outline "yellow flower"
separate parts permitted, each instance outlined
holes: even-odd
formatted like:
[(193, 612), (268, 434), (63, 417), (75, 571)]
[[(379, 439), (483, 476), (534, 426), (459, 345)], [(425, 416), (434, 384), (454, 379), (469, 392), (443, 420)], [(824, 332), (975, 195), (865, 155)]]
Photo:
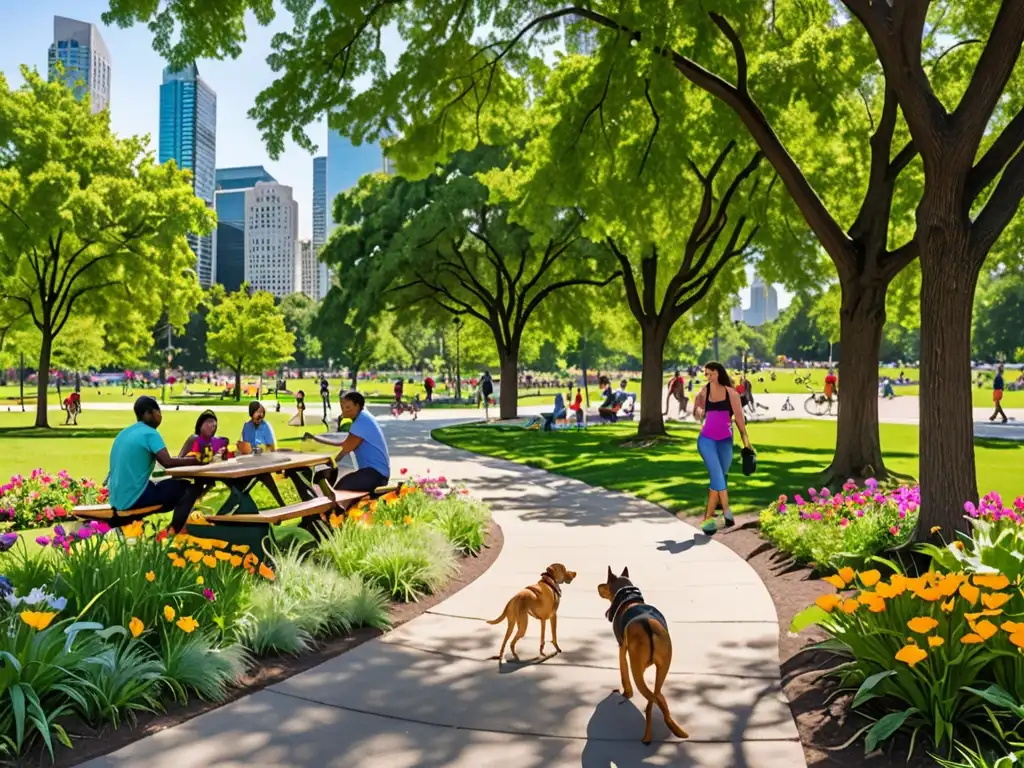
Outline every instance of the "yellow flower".
[(265, 578), (271, 581), (275, 580), (276, 577), (274, 571), (267, 566), (261, 562), (259, 566), (259, 574)]
[(406, 515), (403, 521), (405, 525), (409, 525), (413, 524), (414, 521), (412, 517), (408, 515)]
[(994, 635), (997, 633), (998, 629), (993, 623), (987, 620), (981, 620), (971, 627), (984, 640), (990, 639)]
[(182, 617), (175, 623), (184, 633), (190, 633), (198, 627), (198, 622), (193, 617), (190, 616), (186, 617)]
[(166, 604), (163, 609), (163, 614), (166, 621), (170, 622), (174, 620), (176, 614), (174, 608)]
[(180, 557), (176, 557), (172, 562), (173, 567), (183, 568), (187, 565), (186, 560)]
[(367, 506), (368, 510), (372, 515), (377, 509), (378, 505), (378, 501), (370, 501)]
[(930, 534), (934, 534), (942, 530), (942, 526), (937, 525), (930, 528)]
[(857, 597), (861, 604), (867, 606), (871, 612), (878, 613), (884, 612), (886, 608), (886, 603), (883, 597), (873, 592), (868, 591), (864, 591)]
[(842, 601), (839, 605), (840, 610), (847, 614), (853, 614), (859, 606), (860, 604), (858, 600), (854, 598), (850, 598)]
[(199, 585), (203, 585), (205, 581), (203, 575), (202, 577), (201, 575), (197, 577), (196, 582)]
[(912, 644), (907, 644), (895, 654), (895, 659), (905, 663), (912, 667), (927, 657), (927, 652), (916, 645)]
[(964, 577), (958, 574), (950, 574), (938, 582), (936, 588), (943, 597), (952, 597), (957, 591), (964, 579)]
[(972, 606), (976, 605), (980, 595), (980, 590), (976, 587), (966, 583), (965, 583), (959, 587), (959, 594), (965, 599), (970, 602)]
[(385, 520), (383, 524), (387, 527), (392, 527), (393, 524), (391, 520)]
[(137, 520), (127, 525), (126, 525), (121, 528), (122, 535), (126, 538), (137, 538), (143, 534), (143, 520)]
[(953, 598), (941, 604), (941, 608), (943, 612), (949, 613), (953, 611), (954, 605), (954, 598)]
[(130, 620), (128, 628), (130, 631), (133, 638), (138, 638), (144, 630), (144, 624), (139, 618), (134, 617)]
[(1020, 648), (1024, 649), (1024, 631), (1014, 633), (1009, 636), (1009, 641), (1013, 644)]
[(830, 614), (834, 608), (841, 602), (841, 598), (835, 594), (827, 594), (819, 597), (815, 600), (815, 604), (820, 608)]
[(879, 571), (875, 569), (865, 571), (858, 574), (858, 578), (860, 579), (861, 583), (868, 587), (874, 586), (880, 579), (881, 575)]
[(231, 545), (231, 551), (239, 553), (244, 554), (248, 553), (249, 549), (249, 545)]
[(1003, 613), (1003, 609), (989, 609), (976, 612), (966, 613), (964, 615), (965, 619), (971, 624), (979, 618), (987, 616), (997, 616)]
[(349, 517), (354, 520), (359, 520), (364, 514), (362, 510), (357, 508), (358, 509), (353, 509), (348, 512)]
[(198, 563), (204, 556), (202, 551), (197, 549), (187, 549), (184, 553), (185, 558), (187, 558), (190, 562), (194, 563)]
[(202, 563), (210, 568), (215, 568), (217, 564), (216, 558), (210, 555), (205, 555), (207, 556), (202, 557)]
[(907, 623), (908, 627), (913, 631), (920, 634), (925, 634), (929, 632), (938, 625), (938, 621), (933, 618), (925, 616), (920, 616), (912, 619)]
[(960, 638), (960, 642), (963, 644), (979, 644), (984, 642), (984, 640), (980, 635), (973, 633), (969, 633)]
[(52, 621), (57, 614), (56, 612), (51, 612), (41, 611), (41, 612), (25, 610), (18, 614), (24, 623), (33, 629), (40, 631), (44, 630)]
[(156, 575), (155, 577), (155, 572), (151, 570), (145, 574), (145, 578), (148, 582), (152, 582), (155, 581)]
[(932, 587), (925, 587), (915, 591), (914, 594), (921, 599), (930, 602), (938, 601), (942, 596), (941, 592), (936, 588)]
[(1024, 633), (1024, 622), (1006, 621), (1000, 625), (1003, 630), (1011, 634)]
[(833, 586), (837, 589), (845, 589), (846, 583), (840, 576), (836, 575), (831, 575), (824, 578), (824, 581)]
[(929, 646), (933, 648), (938, 647), (944, 644), (944, 640), (942, 637), (934, 636), (929, 636), (927, 639)]
[(230, 563), (233, 568), (239, 567), (242, 563), (242, 559), (239, 555), (235, 555), (230, 558)]
[(332, 513), (329, 519), (330, 526), (336, 529), (341, 527), (344, 522), (344, 516)]
[(225, 551), (221, 550), (217, 550), (214, 554), (217, 560), (226, 561), (230, 561), (231, 557), (231, 554)]
[(1012, 596), (1004, 593), (994, 593), (990, 594), (981, 594), (981, 603), (987, 608), (992, 609), (997, 609), (1004, 605), (1012, 599)]
[(965, 546), (963, 542), (959, 540), (955, 542), (954, 541), (953, 546), (956, 548), (962, 551), (964, 550)]
[(1001, 590), (1009, 586), (1009, 579), (1003, 574), (975, 574), (972, 579), (975, 586), (984, 587), (995, 590)]

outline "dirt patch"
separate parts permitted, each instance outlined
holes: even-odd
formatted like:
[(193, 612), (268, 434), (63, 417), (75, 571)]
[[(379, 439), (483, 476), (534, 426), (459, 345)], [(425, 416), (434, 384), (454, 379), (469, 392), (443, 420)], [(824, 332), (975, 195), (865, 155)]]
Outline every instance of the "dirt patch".
[[(184, 705), (169, 704), (166, 712), (140, 715), (135, 726), (113, 729), (107, 726), (97, 731), (81, 725), (66, 724), (75, 748), (70, 750), (55, 744), (55, 767), (66, 768), (112, 752), (144, 737), (179, 724), (321, 664), (383, 634), (379, 629), (361, 628), (348, 635), (330, 639), (311, 652), (297, 657), (274, 655), (260, 658), (258, 667), (241, 679), (225, 701), (214, 704), (195, 699)], [(503, 535), (499, 526), (492, 522), (487, 532), (484, 547), (478, 555), (460, 557), (458, 573), (443, 590), (416, 603), (394, 603), (390, 610), (392, 628), (396, 628), (425, 612), (459, 591), (482, 575), (497, 558), (503, 548)], [(23, 765), (50, 766), (49, 756), (39, 752)]]
[(812, 626), (794, 637), (787, 631), (792, 619), (822, 594), (834, 593), (834, 588), (813, 576), (811, 569), (797, 565), (780, 554), (758, 534), (757, 514), (736, 515), (737, 527), (720, 531), (714, 537), (746, 560), (755, 570), (767, 588), (774, 602), (779, 622), (779, 647), (782, 681), (799, 733), (809, 768), (853, 768), (862, 766), (904, 768), (922, 768), (936, 765), (918, 745), (911, 760), (907, 760), (908, 744), (899, 740), (887, 745), (886, 752), (865, 757), (863, 737), (855, 738), (858, 731), (870, 724), (869, 720), (848, 711), (849, 695), (840, 695), (833, 698), (837, 689), (836, 682), (826, 676), (827, 672), (843, 661), (832, 654), (804, 649), (827, 638), (824, 632)]

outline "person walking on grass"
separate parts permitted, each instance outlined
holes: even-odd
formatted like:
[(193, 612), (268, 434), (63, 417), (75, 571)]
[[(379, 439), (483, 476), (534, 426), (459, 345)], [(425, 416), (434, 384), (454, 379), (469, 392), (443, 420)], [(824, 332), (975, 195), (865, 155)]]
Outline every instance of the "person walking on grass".
[(489, 406), (494, 389), (492, 380), (489, 372), (485, 371), (482, 376), (480, 383), (480, 392), (482, 396), (483, 405), (485, 412), (485, 420), (489, 420)]
[(676, 370), (672, 378), (669, 382), (666, 396), (665, 407), (663, 415), (668, 417), (672, 398), (676, 399), (678, 406), (678, 418), (685, 418), (687, 410), (687, 399), (685, 381), (679, 370)]
[(703, 424), (697, 443), (697, 448), (708, 470), (710, 482), (706, 513), (704, 518), (705, 530), (714, 525), (713, 519), (718, 506), (722, 508), (726, 527), (734, 526), (734, 521), (729, 502), (726, 478), (733, 458), (733, 421), (739, 431), (745, 448), (751, 449), (739, 393), (733, 387), (725, 367), (715, 360), (705, 364), (705, 375), (708, 383), (694, 399), (694, 418)]
[(1004, 385), (1004, 368), (1001, 363), (997, 368), (993, 384), (993, 400), (995, 408), (994, 412), (990, 418), (990, 421), (995, 421), (998, 415), (1001, 417), (1002, 423), (1007, 423), (1008, 418), (1003, 409), (1001, 403), (1003, 397)]

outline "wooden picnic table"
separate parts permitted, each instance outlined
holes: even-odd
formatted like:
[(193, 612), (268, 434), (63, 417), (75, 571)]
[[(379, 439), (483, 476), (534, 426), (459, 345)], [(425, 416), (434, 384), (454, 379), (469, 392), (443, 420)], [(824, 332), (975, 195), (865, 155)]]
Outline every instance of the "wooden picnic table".
[(251, 494), (257, 484), (261, 482), (266, 484), (280, 506), (285, 506), (272, 475), (283, 472), (292, 482), (301, 500), (308, 501), (316, 496), (313, 485), (313, 467), (320, 465), (332, 465), (333, 455), (286, 451), (275, 451), (256, 455), (238, 456), (222, 461), (215, 461), (207, 464), (165, 469), (165, 475), (174, 478), (189, 479), (196, 483), (210, 484), (221, 481), (230, 489), (229, 497), (215, 514), (256, 514), (259, 510)]

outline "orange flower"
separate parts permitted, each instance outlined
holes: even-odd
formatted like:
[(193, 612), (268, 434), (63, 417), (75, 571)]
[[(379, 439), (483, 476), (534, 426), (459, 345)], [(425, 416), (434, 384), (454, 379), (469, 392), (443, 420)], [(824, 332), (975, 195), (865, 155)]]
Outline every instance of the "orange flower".
[(181, 617), (175, 624), (184, 632), (188, 634), (194, 631), (198, 626), (198, 622), (193, 617), (190, 616), (186, 617)]
[(972, 628), (983, 640), (987, 640), (997, 633), (998, 629), (993, 623), (987, 620), (982, 620), (973, 625)]
[(210, 539), (209, 542), (212, 547), (216, 549), (224, 549), (228, 547), (228, 542), (223, 540), (215, 539)]
[(156, 576), (154, 571), (150, 570), (145, 574), (145, 578), (148, 582), (152, 582), (155, 581)]
[(330, 526), (336, 529), (341, 527), (344, 522), (344, 516), (332, 513), (329, 519)]
[(959, 594), (965, 599), (970, 602), (972, 606), (976, 605), (980, 595), (980, 590), (976, 587), (966, 583), (965, 583), (959, 587)]
[(244, 554), (248, 553), (250, 549), (248, 545), (231, 545), (231, 551), (239, 553)]
[(183, 568), (186, 567), (186, 560), (180, 557), (176, 557), (172, 562), (173, 567)]
[(977, 634), (973, 633), (969, 633), (960, 638), (960, 642), (963, 644), (979, 644), (984, 642), (983, 638)]
[(174, 609), (170, 605), (165, 605), (163, 609), (163, 614), (166, 621), (170, 622), (174, 620), (176, 614)]
[(912, 667), (927, 657), (927, 652), (913, 644), (907, 644), (895, 654), (895, 659), (905, 663)]
[(1003, 630), (1011, 634), (1024, 633), (1024, 622), (1006, 621), (1000, 625)]
[(143, 533), (143, 520), (137, 520), (122, 527), (121, 530), (122, 535), (126, 538), (139, 538)]
[(24, 623), (33, 629), (40, 631), (44, 630), (58, 613), (50, 611), (41, 611), (41, 612), (25, 610), (18, 614)]
[(144, 624), (138, 617), (134, 617), (130, 620), (128, 628), (133, 638), (138, 638), (144, 630)]
[(953, 611), (954, 605), (954, 600), (953, 598), (941, 604), (941, 608), (943, 612), (949, 613)]
[(216, 558), (210, 555), (202, 556), (202, 563), (206, 566), (210, 568), (215, 568), (217, 564)]
[(927, 639), (929, 646), (933, 648), (938, 647), (944, 644), (944, 640), (942, 637), (934, 636), (929, 636)]
[(851, 567), (847, 566), (839, 569), (837, 574), (843, 579), (846, 584), (850, 584), (854, 579), (855, 575), (855, 570)]
[(230, 558), (230, 563), (233, 568), (237, 568), (242, 565), (242, 557), (238, 556), (239, 555), (235, 555)]
[(912, 631), (921, 634), (925, 634), (929, 632), (938, 625), (938, 621), (933, 618), (925, 616), (916, 617), (907, 622), (908, 626)]
[(1024, 649), (1024, 632), (1017, 632), (1009, 635), (1009, 641), (1013, 644), (1019, 648)]
[(845, 614), (853, 614), (860, 605), (859, 601), (855, 598), (852, 598), (843, 600), (839, 607)]
[(385, 520), (383, 524), (387, 527), (392, 527), (393, 524), (391, 520)]
[(923, 576), (918, 576), (920, 577), (906, 578), (905, 581), (906, 587), (913, 592), (917, 592), (927, 586), (927, 578)]
[(399, 496), (394, 492), (390, 492), (382, 497), (381, 501), (385, 503), (390, 503), (398, 500)]
[(884, 598), (889, 599), (901, 595), (906, 590), (906, 586), (901, 577), (897, 578), (900, 575), (896, 574), (891, 579), (889, 584), (880, 581), (875, 587), (875, 591)]
[(980, 587), (985, 587), (994, 590), (1001, 590), (1009, 586), (1009, 580), (1005, 575), (1001, 574), (975, 574), (972, 578), (974, 585)]
[(197, 549), (188, 549), (184, 551), (184, 557), (193, 563), (198, 563), (204, 556), (202, 551)]
[(406, 515), (403, 521), (405, 525), (409, 525), (413, 524), (414, 521), (412, 517), (408, 515)]
[(845, 589), (847, 583), (838, 575), (831, 575), (824, 578), (823, 580), (837, 589)]
[(981, 603), (987, 608), (992, 609), (997, 609), (1004, 605), (1012, 599), (1012, 596), (1004, 593), (994, 593), (990, 594), (981, 594)]
[(263, 563), (261, 562), (259, 565), (259, 574), (263, 577), (271, 581), (275, 581), (276, 576), (273, 570)]
[(230, 561), (232, 557), (231, 553), (221, 550), (214, 551), (215, 559), (222, 561)]
[(942, 597), (948, 598), (953, 596), (957, 591), (964, 579), (963, 575), (957, 574), (950, 574), (937, 583), (937, 588)]
[(840, 596), (833, 594), (826, 594), (819, 597), (814, 601), (816, 605), (827, 613), (831, 613), (834, 608), (841, 602)]
[(915, 591), (914, 594), (921, 599), (930, 602), (934, 602), (940, 600), (942, 596), (941, 592), (937, 588), (931, 587), (925, 587)]
[(364, 514), (362, 510), (358, 508), (348, 511), (348, 517), (356, 521), (360, 519)]
[(884, 598), (874, 592), (864, 591), (857, 598), (861, 604), (867, 606), (871, 612), (878, 613), (884, 612), (886, 608), (886, 603)]
[(965, 618), (970, 624), (982, 617), (989, 616), (997, 616), (1003, 613), (1002, 609), (988, 609), (982, 611), (967, 613), (963, 614)]
[(864, 571), (858, 574), (861, 583), (868, 587), (872, 587), (879, 582), (881, 575), (879, 571), (873, 568), (872, 570)]

